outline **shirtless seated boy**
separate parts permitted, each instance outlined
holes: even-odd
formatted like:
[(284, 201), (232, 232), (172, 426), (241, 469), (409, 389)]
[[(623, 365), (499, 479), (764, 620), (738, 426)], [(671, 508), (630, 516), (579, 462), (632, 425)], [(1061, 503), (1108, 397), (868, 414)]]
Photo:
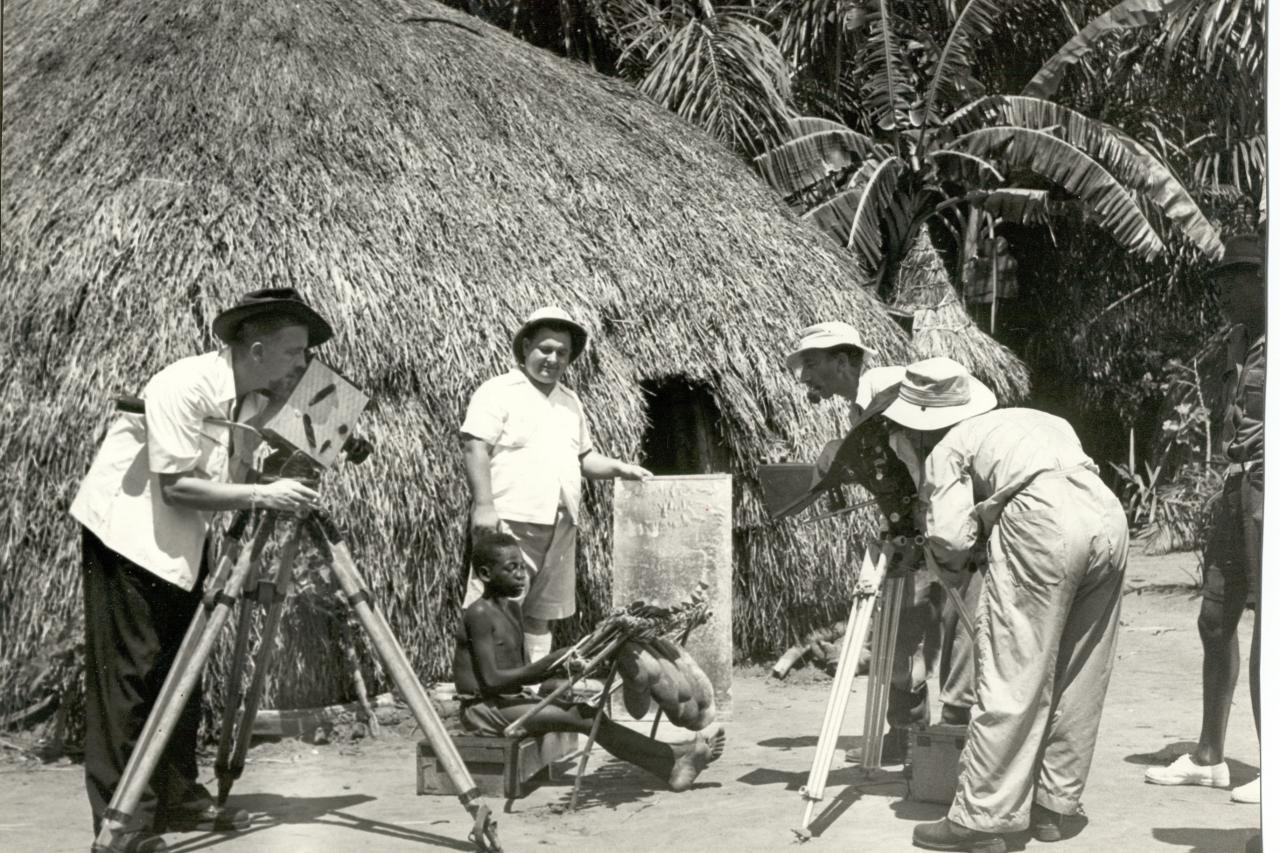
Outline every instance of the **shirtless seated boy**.
[[(538, 698), (521, 686), (539, 683), (549, 676), (565, 650), (558, 650), (532, 663), (527, 661), (520, 604), (511, 598), (522, 593), (528, 575), (516, 540), (506, 533), (481, 533), (473, 544), (473, 571), (486, 587), (483, 596), (468, 607), (456, 635), (454, 675), (464, 727), (477, 734), (502, 736), (504, 728), (534, 706)], [(725, 741), (722, 728), (708, 736), (698, 733), (692, 741), (672, 744), (654, 740), (620, 725), (606, 716), (601, 721), (596, 741), (613, 756), (640, 767), (666, 781), (674, 792), (687, 790), (705, 766), (720, 756)], [(591, 705), (555, 701), (526, 721), (523, 728), (535, 735), (553, 732), (590, 733), (595, 710)]]

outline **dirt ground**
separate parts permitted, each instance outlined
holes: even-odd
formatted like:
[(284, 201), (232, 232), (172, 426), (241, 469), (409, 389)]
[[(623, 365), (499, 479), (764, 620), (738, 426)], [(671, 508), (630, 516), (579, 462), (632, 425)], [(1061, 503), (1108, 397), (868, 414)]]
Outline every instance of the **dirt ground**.
[[(778, 851), (801, 848), (791, 832), (801, 818), (800, 786), (806, 782), (831, 680), (810, 671), (795, 672), (786, 682), (771, 681), (762, 667), (736, 672), (734, 716), (726, 725), (729, 747), (688, 792), (676, 795), (645, 774), (596, 750), (586, 771), (577, 812), (567, 811), (573, 776), (543, 786), (499, 816), (499, 834), (506, 851), (609, 851), (615, 853), (706, 851)], [(1118, 660), (1105, 706), (1098, 747), (1084, 802), (1088, 817), (1074, 820), (1053, 853), (1108, 850), (1198, 853), (1242, 850), (1259, 825), (1260, 808), (1230, 803), (1228, 791), (1202, 788), (1163, 788), (1142, 783), (1143, 770), (1191, 748), (1198, 731), (1200, 647), (1195, 627), (1198, 599), (1188, 585), (1196, 569), (1192, 554), (1155, 558), (1135, 557), (1131, 564)], [(226, 853), (467, 850), (468, 817), (454, 797), (416, 797), (413, 738), (386, 736), (352, 745), (316, 746), (294, 740), (255, 746), (244, 775), (232, 793), (232, 804), (255, 815), (250, 828), (235, 835), (189, 834), (167, 836), (172, 851)], [(79, 765), (24, 765), (8, 749), (0, 773), (0, 850), (15, 851), (85, 851), (91, 843), (90, 818)], [(837, 754), (814, 838), (802, 847), (815, 853), (828, 850), (908, 851), (913, 824), (941, 817), (946, 807), (908, 801), (901, 771), (867, 779)], [(1227, 744), (1234, 784), (1252, 780), (1259, 763), (1245, 677), (1240, 678)], [(859, 679), (840, 743), (841, 750), (858, 742), (865, 679)], [(1046, 847), (1025, 835), (1012, 837), (1011, 851)], [(1253, 618), (1246, 613), (1240, 636), (1248, 638)], [(488, 800), (500, 812), (502, 800)]]

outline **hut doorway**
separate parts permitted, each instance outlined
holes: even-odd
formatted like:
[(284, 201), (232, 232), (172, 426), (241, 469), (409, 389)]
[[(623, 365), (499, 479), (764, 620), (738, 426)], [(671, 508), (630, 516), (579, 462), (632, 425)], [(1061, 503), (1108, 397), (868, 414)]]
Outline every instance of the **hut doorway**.
[(649, 425), (642, 440), (643, 464), (656, 475), (672, 475), (726, 473), (730, 471), (730, 454), (722, 436), (720, 425), (721, 413), (709, 388), (705, 383), (692, 381), (684, 376), (669, 376), (642, 382), (641, 386), (648, 400), (647, 410)]

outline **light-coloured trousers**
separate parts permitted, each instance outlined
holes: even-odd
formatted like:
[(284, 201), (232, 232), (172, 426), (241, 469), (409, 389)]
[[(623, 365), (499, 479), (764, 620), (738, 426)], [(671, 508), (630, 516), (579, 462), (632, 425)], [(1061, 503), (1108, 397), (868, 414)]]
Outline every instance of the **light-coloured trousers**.
[(977, 615), (977, 678), (976, 703), (961, 758), (957, 793), (948, 815), (955, 823), (984, 832), (1015, 832), (1028, 827), (1031, 801), (1064, 815), (1076, 812), (1090, 768), (1103, 703), (1112, 668), (1128, 550), (1128, 528), (1121, 504), (1096, 475), (1082, 469), (1041, 476), (1007, 505), (989, 539), (989, 564)]
[[(557, 512), (555, 523), (551, 525), (502, 520), (498, 529), (510, 534), (516, 539), (526, 566), (528, 578), (524, 594), (516, 600), (522, 603), (522, 613), (525, 617), (550, 621), (570, 617), (576, 612), (576, 573), (575, 568), (577, 528), (569, 514), (562, 509)], [(483, 595), (484, 585), (470, 568), (463, 604), (463, 610)]]

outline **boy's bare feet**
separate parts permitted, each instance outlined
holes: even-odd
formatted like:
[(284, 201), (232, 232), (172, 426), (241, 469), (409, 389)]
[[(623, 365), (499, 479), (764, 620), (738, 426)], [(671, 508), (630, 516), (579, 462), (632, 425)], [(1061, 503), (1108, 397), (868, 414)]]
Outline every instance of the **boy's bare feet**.
[(689, 789), (697, 777), (707, 765), (720, 757), (724, 749), (725, 735), (723, 728), (718, 728), (709, 736), (698, 732), (694, 740), (680, 744), (671, 744), (677, 756), (668, 780), (672, 791), (681, 792)]

